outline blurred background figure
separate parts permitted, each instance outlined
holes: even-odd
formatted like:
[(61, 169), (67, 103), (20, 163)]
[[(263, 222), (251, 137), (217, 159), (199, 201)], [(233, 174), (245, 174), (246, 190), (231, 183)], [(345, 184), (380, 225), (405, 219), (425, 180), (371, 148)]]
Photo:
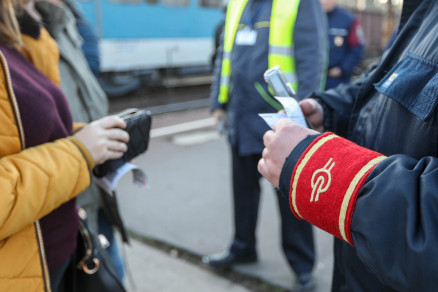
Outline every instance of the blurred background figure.
[(82, 43), (81, 47), (82, 51), (91, 70), (96, 77), (100, 74), (100, 62), (99, 39), (95, 30), (85, 18), (77, 4), (73, 1), (66, 0), (64, 3), (70, 10), (73, 14), (76, 21), (76, 27), (78, 32), (82, 39)]
[[(228, 3), (224, 32), (217, 56), (214, 80), (211, 91), (211, 110), (220, 131), (226, 122), (232, 155), (232, 163), (235, 233), (229, 249), (224, 253), (203, 257), (204, 263), (216, 268), (227, 268), (240, 263), (252, 263), (257, 261), (256, 228), (260, 195), (260, 175), (257, 170), (257, 164), (263, 148), (262, 136), (269, 128), (263, 119), (258, 116), (259, 113), (276, 112), (283, 107), (273, 98), (263, 77), (264, 71), (278, 64), (297, 93), (299, 99), (321, 89), (324, 77), (326, 26), (325, 16), (318, 0), (292, 1), (251, 0), (247, 2), (238, 0)], [(289, 210), (287, 197), (277, 192), (279, 209), (282, 221), (281, 228), (283, 250), (289, 265), (296, 275), (295, 291), (306, 291), (314, 286), (312, 274), (315, 258), (312, 226), (293, 217)]]
[(349, 83), (353, 72), (354, 68), (359, 65), (364, 55), (365, 49), (365, 44), (364, 35), (361, 24), (354, 14), (342, 8), (337, 5), (338, 0), (319, 0), (327, 14), (328, 21), (329, 51), (329, 62), (326, 86), (326, 89), (330, 89), (342, 83)]

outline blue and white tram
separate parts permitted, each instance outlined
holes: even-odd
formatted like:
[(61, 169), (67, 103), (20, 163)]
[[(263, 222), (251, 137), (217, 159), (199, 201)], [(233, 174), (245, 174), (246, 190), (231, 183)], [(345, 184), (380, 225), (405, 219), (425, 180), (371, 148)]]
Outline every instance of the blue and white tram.
[(94, 26), (100, 38), (101, 68), (102, 72), (123, 72), (141, 70), (168, 68), (197, 67), (209, 66), (214, 48), (214, 42), (213, 37), (215, 28), (224, 17), (222, 6), (223, 0), (87, 0), (78, 2), (84, 15)]

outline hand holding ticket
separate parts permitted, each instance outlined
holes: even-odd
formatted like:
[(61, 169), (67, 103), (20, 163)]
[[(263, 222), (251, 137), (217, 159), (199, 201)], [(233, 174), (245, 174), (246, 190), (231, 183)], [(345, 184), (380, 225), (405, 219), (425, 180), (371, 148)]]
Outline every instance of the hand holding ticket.
[(298, 124), (304, 127), (312, 128), (311, 124), (307, 121), (302, 112), (294, 91), (292, 87), (288, 82), (286, 78), (280, 70), (279, 65), (269, 69), (264, 73), (264, 78), (265, 80), (271, 88), (275, 96), (273, 97), (281, 103), (286, 113), (265, 113), (259, 114), (272, 129), (276, 121), (281, 118), (287, 118), (292, 120)]
[(262, 113), (258, 115), (263, 118), (268, 125), (272, 128), (276, 121), (282, 118), (287, 118), (304, 127), (308, 127), (306, 120), (297, 101), (293, 98), (287, 97), (273, 97), (281, 103), (286, 113)]

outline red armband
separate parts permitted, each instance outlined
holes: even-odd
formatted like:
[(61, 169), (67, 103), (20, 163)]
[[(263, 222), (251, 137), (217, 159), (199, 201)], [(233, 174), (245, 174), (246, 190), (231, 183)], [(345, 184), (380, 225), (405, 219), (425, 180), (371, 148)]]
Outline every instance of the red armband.
[(386, 157), (381, 154), (359, 146), (332, 133), (326, 133), (313, 141), (305, 151), (296, 165), (291, 179), (289, 199), (292, 212), (299, 218), (307, 220), (312, 224), (344, 240), (353, 245), (350, 228), (353, 211), (358, 193), (372, 169)]

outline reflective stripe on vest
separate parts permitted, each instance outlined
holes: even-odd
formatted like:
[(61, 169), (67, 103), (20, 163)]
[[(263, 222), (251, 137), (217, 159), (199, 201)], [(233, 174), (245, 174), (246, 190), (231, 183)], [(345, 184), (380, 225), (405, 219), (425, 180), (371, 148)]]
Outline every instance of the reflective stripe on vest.
[[(282, 71), (286, 76), (287, 79), (291, 84), (295, 91), (297, 90), (297, 80), (295, 68), (295, 63), (293, 41), (293, 33), (300, 0), (273, 0), (271, 12), (271, 18), (269, 36), (269, 49), (268, 64), (269, 68), (279, 65)], [(240, 19), (248, 0), (231, 0), (228, 5), (225, 25), (224, 50), (221, 75), (220, 88), (218, 99), (219, 103), (223, 104), (228, 102), (229, 96), (231, 69), (231, 54)]]
[(269, 68), (278, 65), (295, 91), (297, 91), (298, 83), (295, 66), (294, 49), (293, 36), (294, 28), (299, 6), (300, 0), (273, 0), (273, 5), (271, 15), (271, 22), (269, 40), (269, 55), (268, 60)]

